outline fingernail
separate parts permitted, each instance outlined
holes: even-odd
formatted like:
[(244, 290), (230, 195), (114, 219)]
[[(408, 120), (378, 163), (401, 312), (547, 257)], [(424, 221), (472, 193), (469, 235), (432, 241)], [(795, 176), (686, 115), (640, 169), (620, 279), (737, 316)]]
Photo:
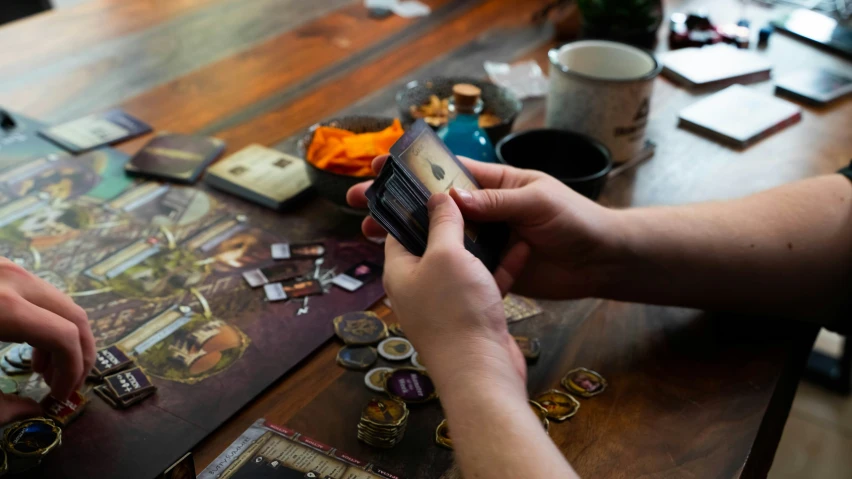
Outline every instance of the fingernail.
[(449, 199), (448, 195), (444, 193), (436, 193), (431, 196), (427, 202), (427, 208), (429, 212), (434, 211), (437, 207), (445, 202)]
[(473, 203), (473, 198), (472, 194), (468, 191), (464, 189), (458, 188), (454, 188), (456, 194), (460, 200), (467, 204)]

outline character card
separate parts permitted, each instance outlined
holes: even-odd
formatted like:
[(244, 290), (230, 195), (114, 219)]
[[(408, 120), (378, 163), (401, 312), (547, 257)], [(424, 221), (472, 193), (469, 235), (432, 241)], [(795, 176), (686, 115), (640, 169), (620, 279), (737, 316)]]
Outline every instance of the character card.
[(326, 250), (324, 244), (320, 242), (314, 243), (293, 244), (285, 243), (278, 243), (271, 245), (271, 254), (273, 258), (277, 260), (307, 258), (315, 258), (323, 256)]
[(277, 264), (267, 267), (244, 272), (243, 277), (252, 289), (269, 283), (290, 280), (307, 274), (312, 271), (313, 263), (309, 261), (294, 261), (290, 262)]
[(364, 261), (351, 267), (343, 273), (335, 277), (332, 281), (333, 284), (347, 291), (353, 292), (358, 290), (367, 283), (380, 276), (382, 272), (382, 267), (370, 262)]
[(323, 292), (321, 284), (315, 280), (305, 280), (301, 281), (296, 281), (282, 284), (283, 289), (290, 298), (299, 298), (312, 295), (322, 294)]
[(163, 132), (158, 134), (137, 153), (125, 167), (126, 172), (132, 175), (146, 176), (181, 183), (194, 183), (205, 169), (223, 152), (225, 145), (223, 141), (215, 138)]
[(108, 145), (144, 134), (151, 131), (151, 127), (145, 123), (131, 116), (120, 109), (113, 109), (105, 112), (89, 115), (82, 118), (44, 129), (38, 133), (50, 141), (75, 154), (87, 151), (102, 146)]
[(288, 299), (288, 295), (283, 288), (281, 283), (272, 283), (264, 285), (264, 290), (266, 297), (267, 301), (273, 302), (282, 301)]

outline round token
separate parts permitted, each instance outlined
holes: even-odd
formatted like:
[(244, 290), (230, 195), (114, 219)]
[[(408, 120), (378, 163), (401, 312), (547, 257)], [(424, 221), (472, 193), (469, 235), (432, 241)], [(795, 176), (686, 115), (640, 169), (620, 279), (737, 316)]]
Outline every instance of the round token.
[(26, 369), (26, 365), (21, 357), (20, 352), (22, 345), (14, 345), (5, 355), (5, 359), (13, 366), (17, 368)]
[(536, 361), (539, 357), (541, 352), (540, 342), (538, 338), (532, 338), (524, 336), (513, 336), (523, 355), (530, 362)]
[(398, 337), (384, 339), (378, 346), (378, 353), (384, 358), (391, 361), (398, 361), (408, 359), (414, 353), (414, 349), (411, 343), (407, 339)]
[(394, 369), (386, 367), (379, 367), (372, 369), (366, 373), (364, 378), (365, 384), (369, 389), (379, 392), (384, 392), (384, 383), (386, 376)]
[(5, 430), (4, 438), (7, 451), (14, 457), (36, 457), (41, 458), (61, 443), (61, 431), (52, 420), (44, 418), (35, 418), (14, 423)]
[(5, 394), (16, 394), (18, 391), (18, 386), (16, 381), (8, 377), (0, 377), (0, 391)]
[(413, 366), (418, 369), (424, 370), (426, 369), (422, 364), (420, 361), (419, 354), (417, 351), (414, 351), (410, 358), (410, 360)]
[(436, 430), (435, 436), (435, 440), (437, 444), (441, 446), (449, 449), (453, 449), (452, 441), (449, 435), (449, 431), (446, 418), (439, 425)]
[(337, 357), (337, 363), (342, 366), (349, 369), (361, 370), (366, 369), (376, 362), (378, 356), (375, 348), (367, 346), (345, 346), (339, 350)]
[(348, 345), (373, 345), (386, 338), (388, 334), (387, 327), (383, 321), (374, 313), (363, 311), (359, 312), (346, 313), (333, 319), (334, 328), (336, 335)]
[(399, 426), (407, 420), (408, 416), (408, 410), (405, 403), (391, 398), (373, 397), (362, 411), (362, 421), (366, 421), (370, 424), (381, 426)]
[(389, 333), (394, 336), (399, 337), (405, 338), (406, 337), (400, 324), (396, 323), (395, 323), (388, 326)]
[(547, 418), (560, 422), (571, 417), (576, 414), (580, 407), (580, 403), (577, 399), (570, 395), (561, 391), (553, 389), (540, 394), (533, 399), (547, 410)]
[(5, 357), (0, 358), (0, 367), (6, 374), (10, 375), (14, 375), (26, 373), (28, 371), (25, 369), (19, 368), (10, 364)]
[(539, 419), (545, 429), (545, 431), (549, 433), (549, 422), (547, 418), (547, 409), (540, 404), (533, 400), (529, 400), (531, 408), (536, 415)]
[(401, 400), (407, 403), (419, 403), (426, 402), (437, 397), (437, 393), (433, 383), (427, 374), (422, 370), (411, 368), (399, 368), (390, 373), (385, 382), (385, 391), (394, 398)]
[(184, 305), (182, 305), (178, 308), (180, 312), (184, 314), (188, 314), (192, 312), (192, 308), (188, 306)]
[(576, 368), (568, 373), (561, 381), (562, 386), (568, 390), (568, 392), (587, 398), (595, 396), (603, 392), (607, 386), (607, 381), (597, 372), (584, 368)]
[(19, 347), (19, 352), (21, 359), (23, 363), (28, 365), (32, 362), (33, 350), (34, 349), (31, 345), (27, 344), (22, 344), (20, 348)]

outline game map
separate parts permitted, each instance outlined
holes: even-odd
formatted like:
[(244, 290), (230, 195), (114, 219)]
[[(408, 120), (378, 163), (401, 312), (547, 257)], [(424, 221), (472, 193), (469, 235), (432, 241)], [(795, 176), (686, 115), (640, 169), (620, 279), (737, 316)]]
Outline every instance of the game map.
[[(263, 288), (250, 289), (240, 273), (273, 264), (269, 249), (272, 243), (323, 241), (327, 253), (316, 267), (322, 274), (334, 269), (338, 274), (363, 259), (382, 264), (382, 248), (360, 237), (359, 219), (320, 201), (306, 201), (281, 214), (205, 188), (187, 187), (131, 179), (123, 173), (128, 156), (107, 147), (74, 157), (36, 135), (41, 124), (16, 115), (19, 127), (0, 138), (0, 256), (8, 257), (73, 297), (88, 313), (98, 348), (119, 344), (152, 379), (158, 390), (152, 397), (128, 409), (117, 411), (90, 393), (90, 403), (82, 415), (63, 431), (63, 444), (37, 468), (19, 477), (84, 478), (103, 477), (154, 478), (333, 335), (332, 318), (342, 313), (367, 309), (383, 295), (380, 281), (371, 282), (353, 294), (333, 286), (306, 303), (301, 299), (274, 303), (265, 301)], [(38, 398), (46, 393), (43, 382), (29, 375), (15, 377), (21, 394)]]

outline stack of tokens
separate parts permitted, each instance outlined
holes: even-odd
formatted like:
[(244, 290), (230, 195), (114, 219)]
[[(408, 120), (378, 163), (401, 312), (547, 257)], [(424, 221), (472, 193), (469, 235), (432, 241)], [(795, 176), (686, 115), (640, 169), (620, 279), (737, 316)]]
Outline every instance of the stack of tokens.
[(61, 430), (52, 420), (44, 418), (34, 418), (10, 424), (5, 430), (3, 440), (3, 448), (6, 453), (8, 461), (8, 472), (13, 474), (27, 470), (39, 465), (43, 458), (52, 450), (61, 444)]
[(114, 408), (127, 408), (143, 400), (155, 392), (156, 388), (151, 381), (140, 368), (137, 367), (105, 377), (104, 384), (96, 386), (93, 391), (97, 394)]
[(25, 374), (32, 371), (31, 367), (33, 352), (33, 347), (27, 344), (16, 344), (9, 349), (0, 361), (0, 367), (6, 374), (11, 375)]
[(373, 312), (353, 312), (344, 314), (333, 319), (335, 334), (347, 344), (338, 352), (337, 363), (347, 369), (362, 370), (369, 368), (378, 358), (377, 349), (371, 346), (387, 338), (388, 334), (387, 325)]
[(368, 444), (376, 447), (387, 448), (393, 447), (401, 441), (404, 435), (409, 414), (406, 404), (396, 399), (375, 397), (364, 407), (358, 427), (358, 439)]

